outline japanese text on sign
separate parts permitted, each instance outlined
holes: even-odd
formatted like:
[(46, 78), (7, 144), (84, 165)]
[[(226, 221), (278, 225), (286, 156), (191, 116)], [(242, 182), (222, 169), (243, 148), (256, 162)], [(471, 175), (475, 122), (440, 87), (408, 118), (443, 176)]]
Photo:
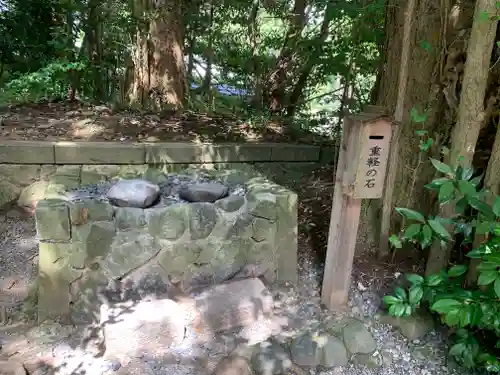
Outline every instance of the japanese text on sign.
[(365, 174), (366, 177), (364, 187), (371, 189), (375, 187), (375, 181), (376, 181), (375, 177), (378, 173), (378, 169), (377, 169), (380, 165), (380, 153), (382, 149), (380, 146), (376, 145), (371, 147), (370, 148), (368, 157), (366, 161), (366, 165), (368, 169)]

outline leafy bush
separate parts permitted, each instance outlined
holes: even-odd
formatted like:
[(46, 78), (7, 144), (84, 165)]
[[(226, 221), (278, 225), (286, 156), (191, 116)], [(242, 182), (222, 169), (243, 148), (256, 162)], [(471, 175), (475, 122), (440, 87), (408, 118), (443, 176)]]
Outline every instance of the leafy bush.
[(17, 103), (36, 102), (58, 98), (63, 98), (67, 96), (68, 87), (76, 74), (84, 71), (87, 66), (86, 62), (74, 62), (56, 61), (34, 72), (19, 75), (8, 82), (0, 90), (0, 103)]
[[(440, 316), (442, 322), (455, 330), (456, 340), (449, 353), (460, 363), (468, 367), (482, 367), (491, 372), (500, 373), (500, 361), (495, 350), (500, 349), (500, 197), (492, 195), (488, 190), (479, 187), (482, 176), (475, 176), (472, 169), (459, 167), (454, 170), (448, 165), (431, 158), (431, 163), (443, 176), (425, 186), (429, 189), (437, 191), (440, 204), (454, 204), (455, 214), (452, 218), (443, 218), (436, 216), (426, 218), (419, 212), (406, 208), (395, 209), (410, 223), (401, 236), (392, 236), (390, 240), (393, 246), (400, 248), (405, 243), (414, 243), (423, 248), (429, 247), (436, 240), (444, 244), (455, 240), (455, 235), (466, 243), (473, 243), (475, 235), (484, 235), (487, 239), (481, 244), (467, 253), (467, 257), (480, 260), (477, 270), (479, 274), (476, 287), (467, 287), (465, 278), (469, 266), (461, 264), (456, 265), (435, 275), (424, 277), (414, 274), (406, 275), (410, 287), (406, 289), (398, 287), (393, 295), (384, 296), (384, 301), (389, 310), (389, 314), (395, 316), (407, 316), (413, 314), (421, 306), (426, 307)], [(446, 229), (448, 223), (454, 230), (453, 234)]]

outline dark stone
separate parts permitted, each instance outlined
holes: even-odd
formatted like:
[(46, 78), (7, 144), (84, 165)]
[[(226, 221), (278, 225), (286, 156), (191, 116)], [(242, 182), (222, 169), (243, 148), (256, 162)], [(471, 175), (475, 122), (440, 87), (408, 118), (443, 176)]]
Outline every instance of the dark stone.
[(180, 198), (190, 202), (206, 202), (213, 203), (219, 199), (223, 198), (227, 196), (229, 191), (228, 187), (224, 185), (219, 183), (212, 182), (210, 183), (200, 183), (185, 185), (179, 190), (179, 196)]
[(110, 188), (107, 194), (107, 197), (112, 204), (121, 207), (125, 207), (146, 208), (151, 206), (158, 200), (160, 192), (159, 186), (148, 181), (139, 179), (131, 179), (129, 180), (120, 180)]

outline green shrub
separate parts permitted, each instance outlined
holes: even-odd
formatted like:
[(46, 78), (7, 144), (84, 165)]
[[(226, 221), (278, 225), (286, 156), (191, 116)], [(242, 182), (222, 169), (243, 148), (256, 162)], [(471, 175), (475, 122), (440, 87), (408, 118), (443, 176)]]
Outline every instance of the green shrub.
[(12, 79), (3, 86), (0, 90), (0, 103), (19, 104), (17, 103), (38, 102), (58, 98), (66, 98), (70, 83), (74, 78), (76, 74), (84, 71), (87, 66), (85, 62), (77, 62), (55, 61), (36, 71), (20, 75)]
[[(460, 167), (454, 170), (450, 166), (435, 159), (431, 159), (432, 164), (443, 176), (425, 186), (429, 189), (437, 191), (440, 204), (454, 204), (455, 216), (448, 218), (442, 218), (438, 216), (425, 217), (419, 212), (405, 208), (396, 208), (409, 224), (401, 236), (391, 236), (390, 241), (394, 247), (399, 248), (405, 243), (413, 243), (423, 248), (427, 248), (436, 240), (444, 244), (461, 237), (465, 243), (473, 243), (474, 235), (485, 235), (487, 239), (478, 247), (474, 248), (465, 255), (470, 258), (479, 259), (477, 286), (467, 287), (465, 282), (468, 266), (462, 264), (456, 265), (438, 274), (425, 277), (414, 274), (406, 275), (410, 287), (405, 289), (398, 287), (393, 295), (384, 296), (384, 302), (392, 316), (407, 316), (413, 314), (418, 307), (422, 306), (439, 315), (442, 322), (454, 330), (456, 340), (450, 350), (450, 354), (460, 363), (467, 367), (482, 367), (491, 372), (500, 373), (500, 360), (497, 356), (500, 341), (500, 197), (492, 195), (488, 190), (479, 187), (482, 176), (476, 176), (471, 168), (464, 169)], [(455, 233), (449, 233), (445, 224), (452, 224)]]

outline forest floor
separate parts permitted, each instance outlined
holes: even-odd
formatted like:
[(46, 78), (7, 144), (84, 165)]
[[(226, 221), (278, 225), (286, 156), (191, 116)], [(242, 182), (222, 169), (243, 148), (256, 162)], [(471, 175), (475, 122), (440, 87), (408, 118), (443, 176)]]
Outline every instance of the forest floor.
[(216, 114), (208, 115), (187, 111), (180, 113), (169, 113), (159, 114), (113, 110), (105, 106), (90, 106), (77, 103), (60, 102), (13, 106), (0, 108), (0, 140), (81, 141), (157, 142), (173, 141), (196, 142), (287, 142), (317, 144), (330, 142), (329, 138), (298, 130), (292, 131), (275, 120), (264, 123), (252, 124), (251, 121), (242, 121), (228, 114), (220, 115)]

